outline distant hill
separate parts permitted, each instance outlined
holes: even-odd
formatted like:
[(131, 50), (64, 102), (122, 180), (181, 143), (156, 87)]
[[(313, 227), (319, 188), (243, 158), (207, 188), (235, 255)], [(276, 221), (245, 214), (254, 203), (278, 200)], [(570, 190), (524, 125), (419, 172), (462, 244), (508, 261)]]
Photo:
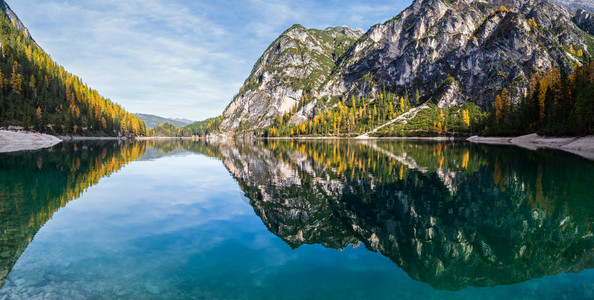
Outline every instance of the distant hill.
[(222, 119), (220, 116), (215, 118), (211, 118), (201, 121), (196, 122), (182, 126), (176, 126), (168, 122), (164, 123), (152, 128), (150, 128), (146, 131), (149, 136), (172, 137), (182, 137), (199, 136), (203, 137), (207, 135), (216, 131), (220, 126)]
[(172, 119), (177, 122), (181, 122), (185, 124), (191, 124), (196, 122), (197, 121), (187, 119), (185, 118), (174, 118), (176, 119)]
[(173, 119), (166, 118), (154, 115), (137, 113), (133, 114), (140, 119), (145, 122), (147, 130), (166, 123), (169, 123), (177, 127), (182, 127), (194, 123), (195, 121), (184, 119), (179, 118)]

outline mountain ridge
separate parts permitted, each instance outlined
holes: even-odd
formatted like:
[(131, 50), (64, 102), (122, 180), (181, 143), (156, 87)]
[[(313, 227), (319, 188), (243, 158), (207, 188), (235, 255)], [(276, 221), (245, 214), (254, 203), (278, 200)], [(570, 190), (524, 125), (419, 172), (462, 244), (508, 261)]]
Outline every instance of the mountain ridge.
[[(316, 85), (322, 84), (333, 69), (336, 61), (353, 42), (364, 33), (359, 30), (354, 30), (344, 27), (330, 27), (324, 30), (308, 29), (297, 23), (288, 29), (270, 45), (254, 66), (250, 75), (237, 96), (225, 110), (224, 116), (238, 116), (238, 118), (227, 118), (223, 121), (222, 128), (238, 128), (241, 123), (256, 124), (271, 123), (271, 120), (298, 105), (304, 95)], [(257, 100), (273, 105), (273, 107), (266, 107), (269, 105), (253, 105)], [(294, 122), (307, 117), (297, 115)], [(309, 51), (301, 51), (305, 48)]]
[[(396, 94), (395, 102), (401, 97), (415, 94), (410, 103), (416, 106), (429, 100), (443, 107), (451, 107), (471, 101), (486, 111), (503, 88), (508, 88), (512, 101), (517, 101), (528, 92), (530, 78), (536, 74), (545, 74), (550, 68), (557, 68), (571, 74), (573, 66), (583, 64), (583, 58), (567, 49), (580, 49), (585, 56), (590, 56), (594, 43), (594, 38), (574, 24), (575, 15), (566, 8), (551, 1), (523, 0), (492, 0), (488, 1), (460, 0), (455, 1), (433, 0), (418, 0), (394, 18), (370, 28), (337, 57), (333, 56), (326, 68), (330, 70), (308, 86), (291, 80), (307, 78), (310, 73), (298, 71), (310, 67), (308, 58), (295, 64), (289, 62), (303, 54), (316, 53), (315, 43), (284, 43), (285, 51), (291, 50), (296, 55), (288, 57), (271, 50), (279, 46), (279, 42), (291, 37), (292, 30), (306, 30), (294, 25), (273, 42), (255, 66), (245, 85), (225, 110), (221, 131), (233, 135), (261, 135), (264, 129), (279, 123), (298, 124), (310, 121), (316, 116), (330, 112), (339, 103), (345, 103), (350, 97), (368, 98), (368, 103), (364, 104), (367, 110), (374, 108), (374, 100), (388, 92)], [(269, 74), (257, 71), (268, 67), (262, 63), (274, 61), (280, 66), (289, 63), (289, 67), (301, 67)], [(256, 79), (274, 80), (275, 86), (269, 87)], [(441, 93), (446, 83), (454, 88), (447, 93)], [(251, 95), (256, 88), (258, 97)]]
[(0, 9), (4, 14), (17, 28), (25, 33), (25, 35), (31, 38), (29, 31), (14, 12), (4, 0), (0, 0)]
[(594, 13), (594, 0), (552, 0), (555, 2), (566, 7), (571, 10), (576, 11), (579, 9), (583, 9), (590, 12), (590, 13)]

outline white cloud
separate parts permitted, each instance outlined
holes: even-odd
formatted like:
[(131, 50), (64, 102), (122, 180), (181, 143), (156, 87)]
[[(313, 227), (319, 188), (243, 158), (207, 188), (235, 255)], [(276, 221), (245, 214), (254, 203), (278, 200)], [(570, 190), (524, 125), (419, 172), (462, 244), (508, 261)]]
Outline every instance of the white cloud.
[(144, 112), (170, 117), (182, 117), (197, 120), (220, 114), (238, 90), (260, 55), (277, 36), (294, 23), (300, 23), (307, 27), (323, 28), (345, 24), (365, 29), (395, 15), (408, 4), (377, 1), (320, 1), (304, 0), (290, 1), (270, 0), (227, 1), (151, 0), (87, 0), (83, 1), (65, 0), (21, 0), (9, 3), (30, 30), (33, 36), (46, 51), (69, 71), (79, 76), (92, 87), (132, 112)]

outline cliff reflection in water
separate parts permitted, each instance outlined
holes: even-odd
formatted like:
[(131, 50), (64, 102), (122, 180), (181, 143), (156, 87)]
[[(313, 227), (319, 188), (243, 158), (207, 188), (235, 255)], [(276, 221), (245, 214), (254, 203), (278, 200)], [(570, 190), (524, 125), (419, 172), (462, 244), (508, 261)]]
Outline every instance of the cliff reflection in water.
[(364, 244), (369, 250), (379, 252), (397, 264), (414, 279), (426, 282), (439, 289), (459, 290), (469, 286), (491, 286), (516, 283), (545, 276), (594, 268), (594, 238), (592, 234), (594, 163), (560, 152), (529, 151), (508, 147), (492, 147), (464, 144), (420, 143), (399, 141), (321, 141), (295, 142), (287, 141), (210, 143), (173, 141), (122, 143), (103, 142), (65, 143), (48, 150), (0, 155), (0, 286), (36, 233), (54, 213), (98, 181), (136, 159), (150, 160), (169, 155), (186, 155), (188, 151), (220, 159), (241, 186), (255, 211), (270, 231), (295, 248), (305, 244), (318, 244), (337, 249)]
[(210, 145), (209, 151), (221, 159), (242, 187), (255, 211), (270, 230), (294, 248), (307, 244), (321, 244), (327, 247), (339, 249), (362, 243), (370, 250), (380, 252), (404, 269), (413, 279), (426, 282), (438, 289), (459, 290), (471, 286), (491, 286), (517, 283), (545, 276), (594, 268), (592, 222), (594, 203), (591, 188), (594, 184), (594, 164), (579, 158), (559, 152), (532, 152), (509, 147), (485, 147), (476, 145), (382, 141), (372, 142), (305, 142), (271, 141), (258, 143)]
[(116, 172), (125, 165), (138, 158), (144, 153), (146, 145), (142, 143), (114, 142), (85, 142), (83, 143), (63, 143), (49, 149), (33, 152), (24, 152), (0, 154), (0, 288), (4, 285), (5, 280), (16, 262), (38, 231), (52, 216), (57, 211), (71, 201), (80, 197), (86, 189), (98, 183), (101, 178)]

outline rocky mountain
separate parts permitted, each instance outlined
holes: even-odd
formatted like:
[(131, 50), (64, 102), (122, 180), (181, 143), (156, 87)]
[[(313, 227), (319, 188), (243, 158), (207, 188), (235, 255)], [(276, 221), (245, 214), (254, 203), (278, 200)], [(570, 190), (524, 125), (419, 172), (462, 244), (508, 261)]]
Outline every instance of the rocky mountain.
[[(218, 156), (238, 182), (256, 213), (270, 230), (294, 249), (306, 244), (318, 244), (337, 249), (364, 244), (370, 251), (378, 252), (390, 259), (414, 279), (428, 283), (437, 289), (460, 290), (470, 286), (492, 286), (512, 284), (567, 272), (580, 272), (594, 267), (591, 206), (587, 192), (590, 181), (578, 180), (590, 172), (593, 166), (569, 155), (544, 165), (550, 152), (520, 152), (516, 149), (469, 147), (453, 144), (338, 141), (334, 142), (310, 142), (271, 141), (264, 143), (209, 144), (209, 156)], [(552, 178), (558, 178), (554, 189), (541, 185)], [(560, 170), (567, 170), (563, 177), (555, 173)]]
[(196, 121), (184, 118), (173, 118), (175, 119), (171, 119), (177, 122), (178, 122), (186, 124), (191, 124), (196, 122)]
[[(225, 111), (222, 127), (225, 131), (234, 130), (250, 129), (270, 125), (272, 119), (282, 115), (300, 105), (306, 92), (314, 91), (320, 86), (325, 83), (332, 72), (338, 60), (364, 33), (359, 30), (354, 30), (344, 27), (328, 28), (324, 30), (307, 29), (300, 25), (295, 25), (286, 31), (276, 40), (271, 44), (255, 65), (250, 75), (239, 93)], [(294, 115), (295, 121), (304, 120), (307, 116), (299, 115)], [(314, 107), (313, 103), (307, 102), (307, 111), (312, 111)]]
[(3, 0), (0, 0), (0, 9), (8, 19), (13, 24), (26, 35), (26, 36), (31, 37), (31, 36), (28, 30), (21, 21), (18, 17), (11, 9), (7, 3)]
[[(475, 103), (485, 111), (504, 87), (510, 90), (512, 101), (527, 93), (530, 77), (536, 73), (545, 73), (549, 68), (556, 67), (571, 73), (571, 67), (582, 62), (582, 58), (567, 49), (582, 49), (585, 56), (589, 56), (594, 39), (573, 22), (574, 14), (564, 7), (548, 0), (416, 0), (413, 4), (393, 19), (375, 26), (359, 37), (357, 32), (342, 28), (342, 33), (349, 33), (349, 39), (342, 47), (349, 47), (342, 53), (330, 48), (321, 47), (311, 33), (315, 31), (296, 26), (290, 29), (274, 42), (258, 62), (242, 90), (225, 111), (222, 131), (229, 132), (255, 131), (272, 124), (274, 118), (288, 114), (292, 123), (299, 123), (325, 112), (350, 96), (377, 98), (387, 90), (401, 96), (406, 93), (419, 95), (410, 101), (416, 105), (429, 99), (443, 107), (451, 107), (470, 101)], [(354, 43), (350, 39), (359, 38)]]
[(594, 32), (594, 16), (590, 13), (582, 9), (578, 9), (574, 18), (574, 22), (583, 30), (589, 33), (590, 32)]
[(556, 2), (570, 9), (571, 10), (575, 11), (579, 9), (583, 9), (590, 12), (594, 12), (594, 0), (553, 0)]

